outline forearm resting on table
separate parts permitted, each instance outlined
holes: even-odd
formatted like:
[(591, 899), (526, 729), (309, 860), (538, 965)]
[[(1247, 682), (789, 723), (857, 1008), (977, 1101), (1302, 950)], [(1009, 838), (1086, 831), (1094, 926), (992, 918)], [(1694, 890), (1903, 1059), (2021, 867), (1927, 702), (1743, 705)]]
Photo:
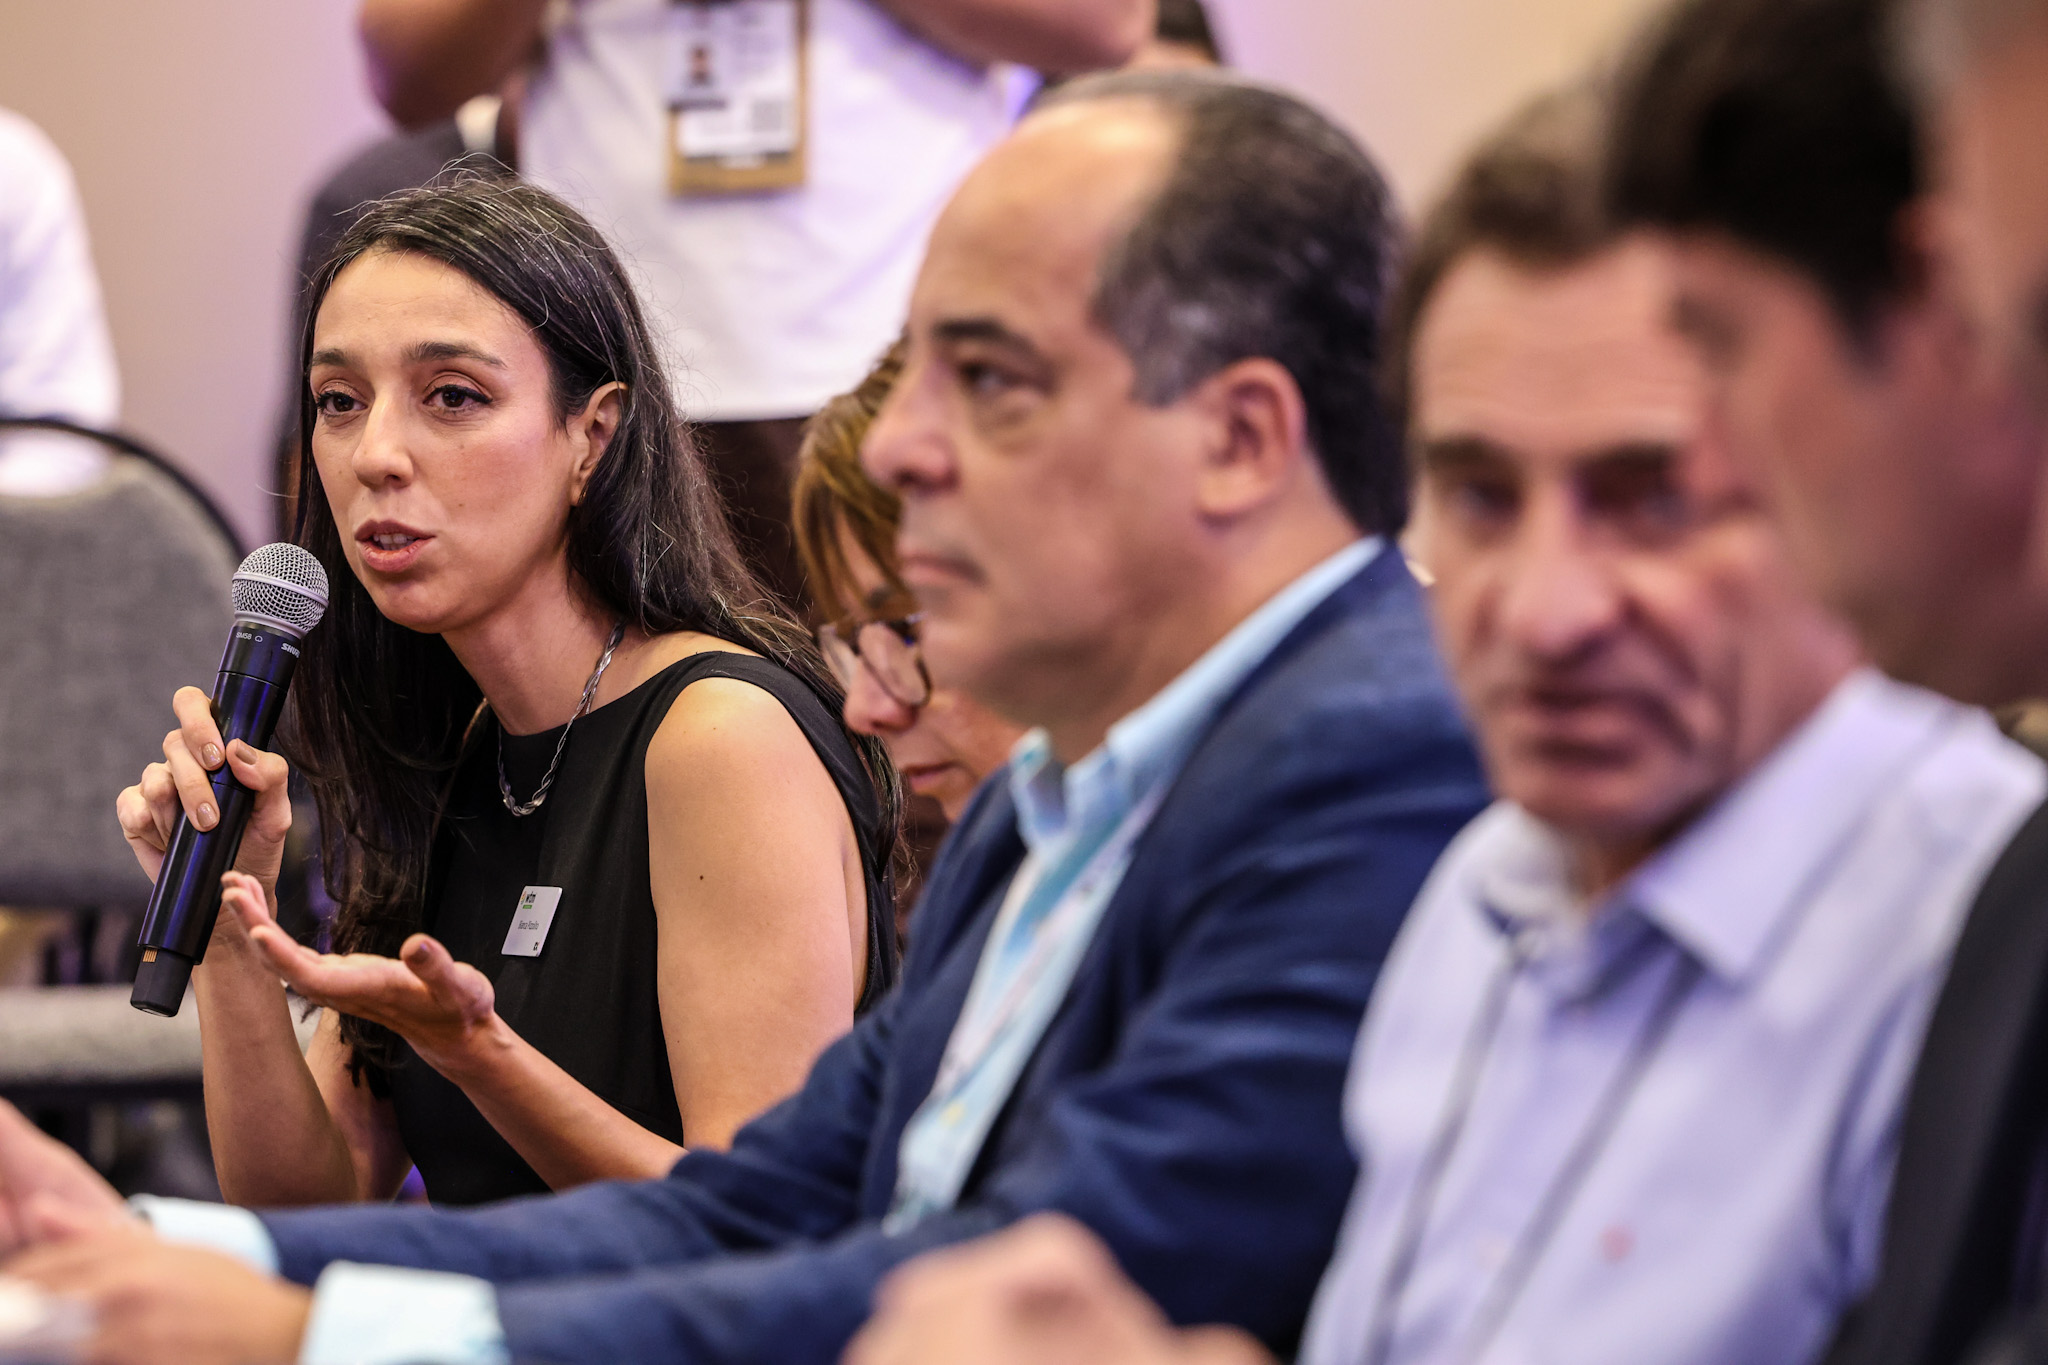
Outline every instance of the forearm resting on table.
[(273, 972), (250, 952), (224, 949), (217, 943), (193, 978), (202, 1038), (204, 1099), (209, 1132), (222, 1194), (231, 1202), (261, 1207), (355, 1201), (368, 1196), (355, 1160), (299, 1045), (286, 994)]
[(1156, 25), (1156, 0), (878, 0), (879, 4), (906, 25), (958, 56), (974, 62), (1012, 61), (1056, 76), (1120, 67), (1134, 55)]
[(358, 24), (376, 97), (393, 119), (408, 129), (451, 116), (468, 98), (497, 90), (504, 80), (528, 61), (540, 39), (546, 0), (362, 0)]
[(611, 1106), (493, 1016), (491, 1027), (457, 1059), (433, 1059), (436, 1069), (460, 1086), (477, 1109), (551, 1188), (561, 1190), (596, 1180), (651, 1179), (665, 1175), (685, 1151)]

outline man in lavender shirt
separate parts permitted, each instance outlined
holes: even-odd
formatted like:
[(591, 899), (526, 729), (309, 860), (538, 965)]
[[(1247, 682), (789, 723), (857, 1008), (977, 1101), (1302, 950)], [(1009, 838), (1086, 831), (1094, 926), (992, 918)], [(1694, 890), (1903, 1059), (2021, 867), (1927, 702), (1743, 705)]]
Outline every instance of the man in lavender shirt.
[[(1418, 899), (1369, 1007), (1346, 1098), (1346, 1125), (1363, 1167), (1302, 1348), (1309, 1365), (1562, 1361), (1585, 1365), (1806, 1365), (1874, 1275), (1902, 1094), (1956, 931), (1977, 881), (2044, 789), (2040, 765), (2000, 738), (1984, 716), (1860, 669), (1846, 631), (1797, 588), (1780, 540), (1705, 417), (1705, 373), (1670, 325), (1671, 261), (1662, 246), (1604, 223), (1593, 168), (1599, 108), (1586, 96), (1542, 105), (1476, 158), (1422, 232), (1397, 311), (1418, 487), (1413, 552), (1433, 573), (1436, 624), (1500, 800), (1450, 846)], [(1239, 1333), (1176, 1331), (1074, 1226), (1044, 1220), (899, 1270), (848, 1363), (1258, 1361), (1264, 1354)]]

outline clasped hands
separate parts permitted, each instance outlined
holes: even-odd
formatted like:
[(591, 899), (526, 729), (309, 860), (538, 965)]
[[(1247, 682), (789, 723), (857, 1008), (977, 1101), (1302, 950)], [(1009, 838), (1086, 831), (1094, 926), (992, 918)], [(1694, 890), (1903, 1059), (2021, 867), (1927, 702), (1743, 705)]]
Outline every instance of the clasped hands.
[(291, 821), (286, 760), (238, 741), (224, 744), (205, 692), (186, 686), (172, 698), (179, 726), (164, 737), (164, 761), (147, 766), (137, 784), (120, 793), (116, 809), (124, 834), (146, 874), (156, 878), (180, 813), (204, 831), (219, 821), (210, 779), (224, 765), (256, 798), (233, 871), (224, 880), (223, 909), (207, 954), (231, 958), (252, 954), (308, 1001), (387, 1026), (404, 1038), (427, 1063), (455, 1080), (485, 1061), (511, 1034), (495, 1013), (492, 983), (475, 967), (455, 961), (444, 946), (422, 933), (408, 938), (396, 959), (369, 954), (321, 955), (297, 943), (274, 922), (275, 886)]
[(93, 1330), (80, 1358), (95, 1365), (285, 1365), (297, 1358), (312, 1302), (308, 1291), (261, 1274), (231, 1257), (159, 1241), (81, 1157), (38, 1130), (13, 1106), (0, 1100), (0, 1275), (22, 1280), (49, 1294), (81, 1302), (92, 1311)]

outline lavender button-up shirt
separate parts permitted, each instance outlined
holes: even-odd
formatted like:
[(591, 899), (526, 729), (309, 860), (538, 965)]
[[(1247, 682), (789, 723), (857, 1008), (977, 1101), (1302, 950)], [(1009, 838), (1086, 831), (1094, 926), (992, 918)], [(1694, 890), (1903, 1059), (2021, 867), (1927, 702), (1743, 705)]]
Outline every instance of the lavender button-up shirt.
[(1363, 1169), (1304, 1341), (1304, 1365), (1565, 1365), (1804, 1365), (1822, 1350), (1836, 1318), (1873, 1276), (1903, 1091), (1959, 922), (1989, 862), (2044, 793), (2043, 769), (1977, 713), (1860, 672), (1747, 778), (1596, 906), (1576, 897), (1560, 840), (1519, 807), (1497, 804), (1450, 846), (1419, 898), (1372, 999), (1347, 1089), (1346, 1124)]

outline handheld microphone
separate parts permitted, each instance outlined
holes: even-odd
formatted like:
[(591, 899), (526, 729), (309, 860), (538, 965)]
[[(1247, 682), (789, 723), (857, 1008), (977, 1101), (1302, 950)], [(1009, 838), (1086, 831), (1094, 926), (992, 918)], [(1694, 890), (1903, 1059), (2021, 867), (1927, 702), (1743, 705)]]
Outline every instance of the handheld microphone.
[[(328, 602), (328, 582), (322, 566), (308, 551), (283, 541), (259, 547), (242, 562), (230, 585), (235, 616), (211, 700), (224, 747), (238, 738), (259, 751), (269, 746), (299, 657), (299, 641), (320, 621)], [(138, 942), (144, 951), (130, 999), (134, 1008), (167, 1017), (179, 1013), (193, 967), (202, 959), (220, 909), (223, 875), (232, 866), (255, 799), (224, 764), (209, 776), (219, 820), (211, 830), (199, 831), (180, 815), (146, 910)]]

